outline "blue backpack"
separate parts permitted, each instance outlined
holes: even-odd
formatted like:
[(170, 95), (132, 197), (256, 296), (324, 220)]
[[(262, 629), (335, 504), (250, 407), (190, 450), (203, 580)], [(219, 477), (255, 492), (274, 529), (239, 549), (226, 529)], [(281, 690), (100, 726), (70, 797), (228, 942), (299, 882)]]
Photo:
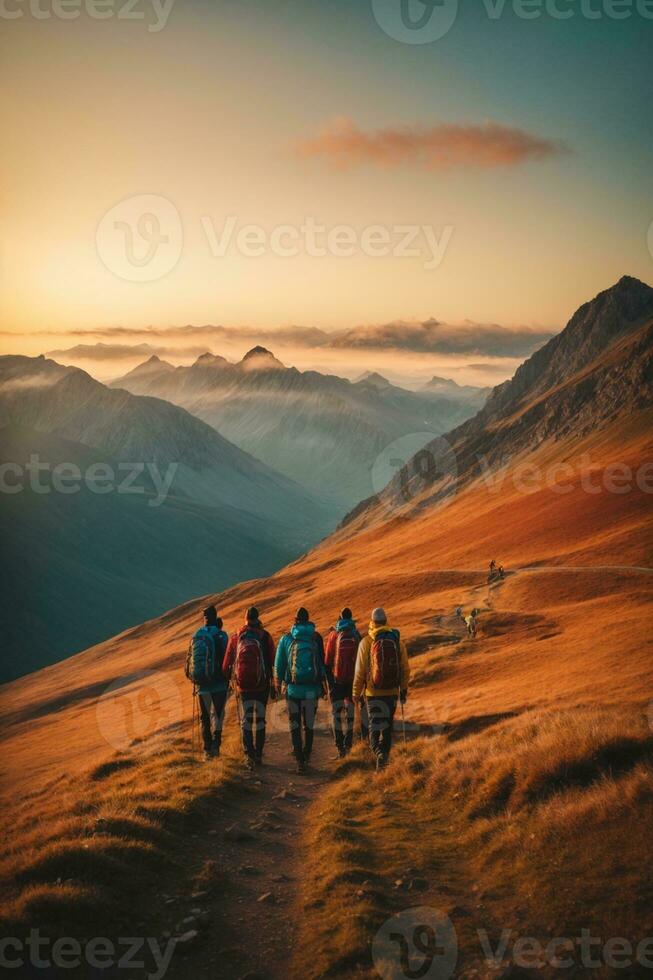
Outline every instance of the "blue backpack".
[(202, 628), (195, 633), (190, 642), (186, 664), (186, 675), (195, 685), (200, 686), (207, 684), (212, 684), (223, 680), (222, 666), (221, 645), (218, 645), (218, 632), (209, 632), (206, 628)]
[(318, 647), (314, 636), (292, 638), (288, 659), (288, 665), (286, 681), (293, 684), (302, 685), (315, 685), (320, 683), (320, 671), (318, 659)]

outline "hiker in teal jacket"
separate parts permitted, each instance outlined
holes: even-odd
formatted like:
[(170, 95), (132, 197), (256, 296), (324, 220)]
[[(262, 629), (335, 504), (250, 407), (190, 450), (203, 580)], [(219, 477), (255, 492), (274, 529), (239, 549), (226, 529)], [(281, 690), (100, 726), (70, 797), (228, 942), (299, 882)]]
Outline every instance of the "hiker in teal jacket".
[(228, 689), (228, 684), (222, 673), (222, 664), (228, 641), (228, 634), (222, 629), (223, 621), (218, 615), (214, 604), (203, 610), (204, 625), (197, 630), (195, 635), (207, 634), (213, 642), (216, 653), (217, 676), (213, 682), (204, 681), (197, 689), (197, 693), (200, 710), (201, 727), (205, 758), (209, 759), (219, 756), (220, 752), (223, 725)]
[(313, 744), (314, 727), (319, 699), (326, 697), (327, 691), (323, 639), (309, 618), (308, 611), (302, 607), (297, 611), (295, 623), (279, 642), (276, 653), (274, 669), (275, 682), (279, 692), (285, 691), (288, 707), (289, 725), (293, 749), (299, 772), (303, 772), (309, 763)]

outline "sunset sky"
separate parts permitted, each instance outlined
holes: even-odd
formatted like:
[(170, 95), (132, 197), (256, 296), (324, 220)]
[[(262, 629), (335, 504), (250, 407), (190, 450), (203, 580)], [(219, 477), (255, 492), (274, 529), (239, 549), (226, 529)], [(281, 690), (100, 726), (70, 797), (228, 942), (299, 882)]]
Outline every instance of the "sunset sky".
[[(2, 352), (34, 354), (83, 344), (144, 343), (187, 361), (206, 348), (238, 357), (261, 333), (285, 361), (353, 374), (368, 365), (414, 380), (437, 371), (460, 380), (491, 384), (510, 374), (529, 349), (564, 324), (579, 304), (627, 273), (653, 282), (653, 258), (646, 239), (653, 218), (650, 43), (653, 25), (633, 8), (628, 19), (582, 17), (579, 2), (558, 4), (575, 12), (571, 19), (520, 19), (507, 2), (501, 17), (492, 20), (482, 2), (462, 3), (450, 32), (429, 44), (403, 43), (389, 36), (374, 16), (372, 0), (175, 0), (164, 24), (149, 0), (134, 7), (145, 19), (91, 19), (83, 5), (77, 20), (33, 16), (27, 0), (7, 0), (6, 8), (23, 14), (2, 23), (2, 227), (0, 300)], [(121, 200), (145, 200), (167, 238), (159, 269), (142, 264), (148, 242), (133, 241), (139, 261), (123, 277), (126, 225), (139, 211), (111, 211)], [(330, 331), (370, 326), (369, 347), (316, 343), (287, 331), (275, 345), (273, 330), (297, 326)], [(380, 328), (394, 321), (422, 323), (435, 319), (446, 326), (444, 340), (430, 327), (426, 343), (407, 341), (395, 356)], [(344, 225), (335, 254), (307, 254), (306, 221), (331, 229)], [(210, 325), (241, 329), (230, 335), (171, 331), (152, 338), (143, 329)], [(130, 359), (78, 361), (99, 376), (129, 369)], [(236, 243), (238, 231), (249, 224), (260, 228), (259, 239), (248, 255)], [(411, 257), (396, 255), (402, 226), (415, 226)], [(224, 255), (215, 247), (229, 218), (235, 232)], [(279, 242), (299, 254), (277, 255), (269, 237), (283, 224)], [(512, 328), (499, 350), (488, 324)], [(456, 350), (455, 328), (466, 323), (465, 342)]]

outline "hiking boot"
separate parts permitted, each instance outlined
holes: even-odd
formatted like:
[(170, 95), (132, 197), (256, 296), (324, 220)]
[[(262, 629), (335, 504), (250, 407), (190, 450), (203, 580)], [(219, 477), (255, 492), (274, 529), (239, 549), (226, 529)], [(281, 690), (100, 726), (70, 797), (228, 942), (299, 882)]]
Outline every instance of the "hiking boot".
[(297, 763), (297, 771), (300, 775), (301, 774), (305, 773), (306, 769), (306, 763), (302, 760), (298, 760)]
[(262, 753), (258, 752), (257, 754), (256, 752), (254, 759), (256, 767), (257, 766), (262, 766), (263, 764), (263, 758)]
[(250, 771), (254, 771), (256, 763), (254, 757), (246, 756), (245, 762), (246, 768)]
[(203, 760), (209, 762), (207, 761), (211, 761), (214, 757), (210, 749), (205, 749), (203, 753)]

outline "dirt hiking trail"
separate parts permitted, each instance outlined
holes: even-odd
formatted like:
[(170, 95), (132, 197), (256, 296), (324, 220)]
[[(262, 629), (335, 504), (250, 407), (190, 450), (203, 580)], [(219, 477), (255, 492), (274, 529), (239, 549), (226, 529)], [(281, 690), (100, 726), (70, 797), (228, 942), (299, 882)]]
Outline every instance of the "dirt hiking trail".
[[(167, 977), (256, 978), (288, 977), (290, 952), (294, 943), (294, 913), (298, 885), (302, 878), (302, 826), (304, 814), (336, 772), (335, 748), (331, 734), (325, 726), (330, 710), (326, 701), (320, 704), (311, 765), (304, 774), (298, 774), (291, 750), (284, 702), (271, 705), (268, 714), (268, 732), (263, 765), (250, 773), (243, 764), (241, 786), (223, 797), (217, 785), (215, 815), (211, 826), (191, 836), (181, 856), (189, 877), (175, 886), (169, 884), (170, 893), (165, 900), (170, 911), (168, 932), (199, 933), (177, 949)], [(199, 910), (199, 922), (182, 923)], [(204, 764), (218, 768), (223, 764), (218, 760)], [(235, 718), (229, 718), (227, 724), (233, 725)]]

